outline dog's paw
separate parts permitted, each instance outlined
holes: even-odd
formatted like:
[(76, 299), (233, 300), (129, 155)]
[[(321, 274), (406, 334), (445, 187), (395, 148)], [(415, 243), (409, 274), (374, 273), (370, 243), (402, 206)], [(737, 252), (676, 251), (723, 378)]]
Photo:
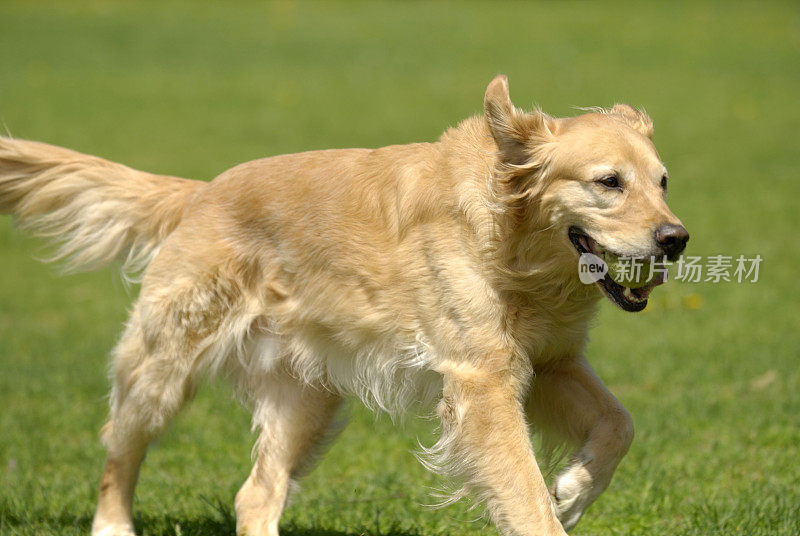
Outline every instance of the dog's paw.
[(594, 499), (592, 495), (592, 479), (590, 474), (581, 464), (572, 467), (557, 477), (552, 489), (551, 494), (558, 518), (565, 530), (569, 531), (577, 524), (584, 511)]
[(106, 525), (102, 526), (92, 526), (92, 536), (136, 536), (134, 529), (129, 525)]

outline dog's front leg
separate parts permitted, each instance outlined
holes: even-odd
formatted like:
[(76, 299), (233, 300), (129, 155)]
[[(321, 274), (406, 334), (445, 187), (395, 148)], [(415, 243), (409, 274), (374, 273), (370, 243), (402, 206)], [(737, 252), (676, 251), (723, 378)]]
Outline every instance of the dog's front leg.
[(593, 503), (607, 487), (618, 464), (627, 451), (633, 438), (633, 423), (629, 414), (616, 398), (611, 394), (583, 357), (566, 359), (541, 370), (537, 370), (528, 401), (527, 408), (532, 424), (543, 432), (576, 447), (578, 451), (564, 471), (556, 477), (552, 491), (559, 517), (567, 531), (575, 526), (586, 508)]
[(438, 409), (442, 425), (442, 436), (437, 445), (437, 461), (463, 481), (466, 488), (485, 500), (488, 510), (499, 530), (504, 534), (538, 536), (565, 535), (564, 531), (556, 516), (546, 485), (535, 459), (530, 441), (520, 398), (522, 383), (510, 373), (479, 369), (471, 366), (457, 365), (444, 374), (443, 396)]

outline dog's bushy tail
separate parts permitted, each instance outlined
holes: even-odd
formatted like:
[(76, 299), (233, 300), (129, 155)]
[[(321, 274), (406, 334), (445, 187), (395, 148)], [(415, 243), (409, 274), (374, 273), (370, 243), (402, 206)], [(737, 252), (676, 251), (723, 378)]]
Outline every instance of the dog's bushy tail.
[(115, 259), (120, 259), (127, 274), (135, 273), (145, 267), (155, 255), (161, 242), (173, 231), (180, 221), (185, 207), (205, 183), (181, 178), (157, 175), (135, 170), (123, 165), (63, 148), (37, 142), (0, 137), (0, 213), (12, 214), (19, 227), (36, 235), (51, 239), (59, 245), (51, 260), (64, 260), (66, 271), (79, 271), (95, 269)]

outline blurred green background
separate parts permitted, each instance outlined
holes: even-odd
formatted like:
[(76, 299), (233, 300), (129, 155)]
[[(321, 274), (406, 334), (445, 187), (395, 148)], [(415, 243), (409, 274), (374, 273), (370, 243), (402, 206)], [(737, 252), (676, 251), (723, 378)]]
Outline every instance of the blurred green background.
[[(435, 140), (446, 127), (480, 111), (484, 87), (498, 71), (508, 74), (515, 104), (527, 108), (538, 104), (554, 115), (573, 115), (574, 107), (625, 102), (646, 108), (655, 121), (657, 146), (670, 170), (670, 204), (692, 233), (689, 255), (763, 256), (758, 283), (671, 283), (657, 290), (647, 311), (631, 316), (605, 304), (592, 332), (589, 355), (596, 369), (634, 416), (638, 435), (611, 486), (573, 532), (580, 535), (787, 535), (800, 533), (800, 321), (798, 297), (800, 166), (800, 7), (797, 2), (539, 3), (41, 2), (0, 2), (0, 118), (12, 135), (66, 146), (147, 170), (207, 180), (235, 164), (258, 157), (301, 150)], [(0, 222), (0, 534), (85, 534), (90, 522), (104, 457), (97, 436), (106, 415), (106, 359), (137, 290), (126, 291), (115, 270), (65, 277), (35, 259), (46, 251), (42, 244), (13, 230), (9, 217)], [(355, 405), (349, 427), (291, 504), (281, 524), (283, 534), (373, 535), (494, 534), (492, 526), (464, 503), (437, 512), (422, 508), (440, 482), (413, 460), (417, 439), (431, 443), (435, 422), (411, 417), (400, 427)], [(151, 451), (142, 473), (136, 503), (136, 524), (143, 535), (230, 534), (234, 529), (232, 498), (250, 470), (249, 418), (223, 383), (212, 383)]]

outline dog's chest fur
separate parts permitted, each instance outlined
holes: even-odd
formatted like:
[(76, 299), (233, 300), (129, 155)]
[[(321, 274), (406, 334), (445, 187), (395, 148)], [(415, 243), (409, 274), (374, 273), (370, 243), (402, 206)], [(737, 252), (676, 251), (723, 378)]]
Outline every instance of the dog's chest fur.
[[(337, 391), (350, 392), (387, 410), (438, 391), (434, 388), (447, 364), (469, 362), (486, 368), (510, 366), (509, 360), (528, 360), (532, 366), (581, 353), (597, 296), (579, 286), (568, 243), (566, 259), (552, 258), (554, 238), (540, 234), (546, 261), (545, 274), (535, 276), (530, 289), (508, 287), (497, 273), (498, 221), (490, 207), (491, 143), (483, 121), (468, 121), (436, 143), (368, 150), (323, 151), (265, 159), (237, 167), (215, 180), (197, 199), (182, 225), (206, 236), (225, 236), (227, 267), (209, 269), (231, 273), (244, 293), (251, 296), (268, 329), (260, 330), (245, 365), (267, 371), (280, 361), (309, 383), (325, 383)], [(219, 251), (204, 253), (198, 263), (220, 258)]]

